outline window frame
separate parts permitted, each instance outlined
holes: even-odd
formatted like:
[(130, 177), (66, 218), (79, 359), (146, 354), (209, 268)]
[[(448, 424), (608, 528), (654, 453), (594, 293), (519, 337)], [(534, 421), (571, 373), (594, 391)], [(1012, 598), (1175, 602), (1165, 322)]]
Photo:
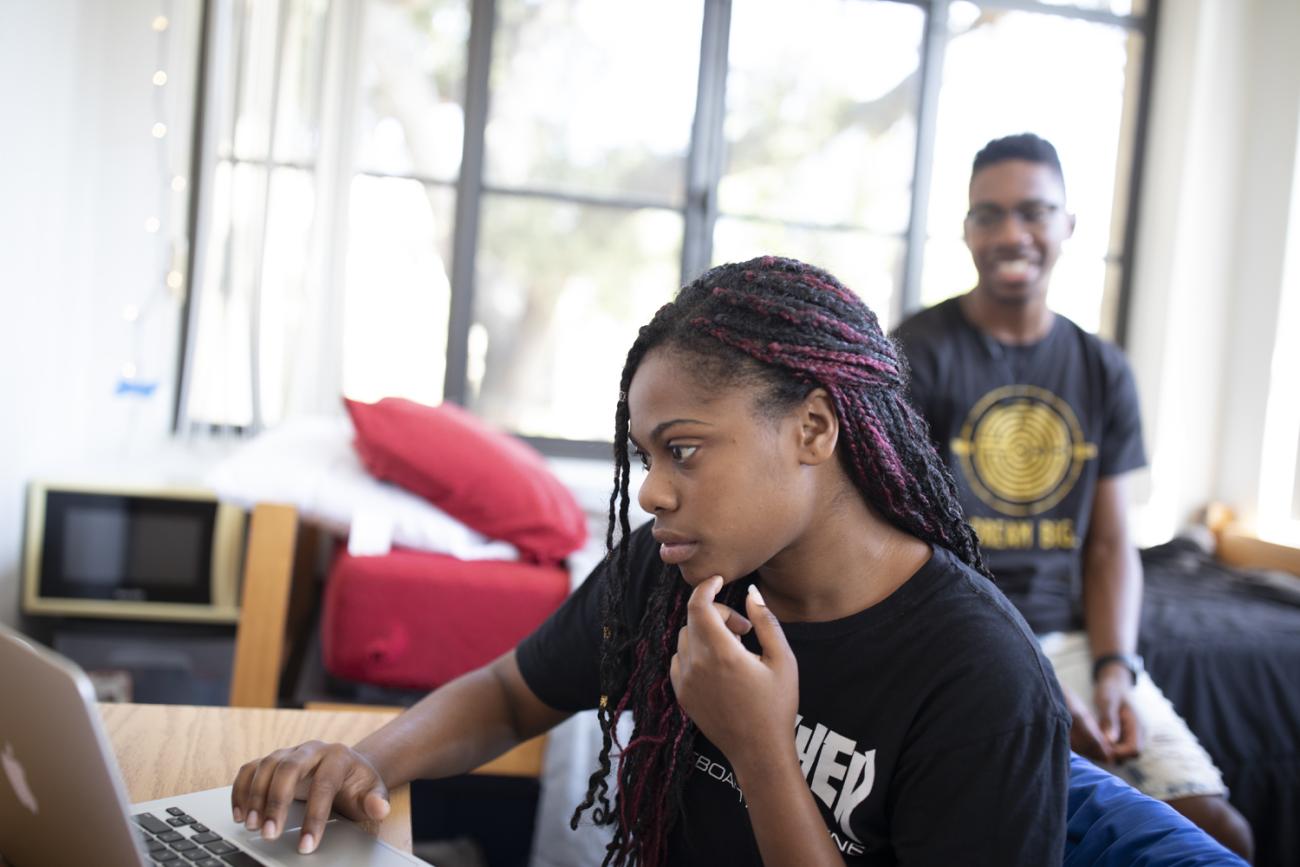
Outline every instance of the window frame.
[[(346, 209), (348, 183), (358, 175), (400, 177), (456, 190), (449, 267), (450, 291), (443, 398), (463, 406), (469, 396), (469, 340), (476, 298), (476, 271), (483, 196), (501, 195), (630, 209), (649, 208), (679, 212), (684, 219), (680, 275), (683, 284), (709, 267), (718, 216), (718, 186), (725, 169), (725, 109), (732, 0), (703, 0), (696, 103), (683, 180), (685, 189), (680, 208), (627, 196), (584, 195), (541, 187), (514, 187), (488, 184), (484, 178), (485, 142), (497, 0), (466, 0), (470, 15), (464, 98), (464, 127), (459, 175), (454, 180), (367, 171), (351, 164), (351, 146), (335, 143), (339, 156), (327, 160), (317, 155), (318, 182), (338, 187), (320, 200)], [(216, 153), (217, 134), (208, 112), (221, 71), (222, 9), (230, 0), (203, 0), (203, 25), (199, 48), (200, 80), (195, 104), (193, 165), (197, 167), (190, 197), (190, 256), (178, 354), (179, 378), (172, 423), (176, 433), (194, 429), (185, 417), (198, 304), (193, 303), (206, 253), (203, 243), (211, 229), (207, 201), (218, 161), (242, 162)], [(941, 79), (948, 39), (947, 24), (952, 0), (852, 0), (856, 2), (890, 2), (919, 8), (926, 15), (922, 39), (910, 210), (903, 235), (902, 276), (891, 300), (891, 320), (897, 321), (920, 306), (920, 279), (925, 249)], [(1120, 347), (1126, 344), (1132, 303), (1132, 252), (1136, 247), (1160, 0), (1147, 0), (1143, 13), (1127, 15), (1032, 0), (976, 0), (982, 8), (1032, 12), (1112, 25), (1130, 30), (1143, 39), (1131, 142), (1120, 143), (1129, 158), (1126, 202), (1116, 202), (1116, 212), (1126, 214), (1122, 245), (1115, 255), (1120, 269), (1112, 330)], [(521, 436), (545, 454), (560, 457), (609, 457), (609, 442)], [(354, 90), (357, 45), (327, 46), (344, 87)], [(356, 24), (362, 0), (333, 0), (342, 6), (326, 39), (343, 40), (350, 27), (336, 25), (339, 17)], [(338, 249), (346, 232), (346, 219), (328, 218), (329, 249)], [(323, 129), (322, 139), (347, 138), (351, 117), (343, 117), (338, 130)], [(341, 279), (329, 278), (325, 285), (341, 296)], [(269, 156), (264, 163), (268, 173), (280, 164)], [(255, 401), (253, 429), (261, 427)], [(343, 114), (355, 111), (355, 98)], [(339, 308), (336, 297), (325, 302)]]

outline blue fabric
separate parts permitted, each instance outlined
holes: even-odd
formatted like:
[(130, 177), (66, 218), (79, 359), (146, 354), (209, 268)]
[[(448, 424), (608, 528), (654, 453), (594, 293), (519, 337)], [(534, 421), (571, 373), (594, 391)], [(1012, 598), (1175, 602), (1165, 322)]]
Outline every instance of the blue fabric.
[(1067, 810), (1067, 826), (1064, 865), (1071, 867), (1198, 867), (1205, 865), (1246, 865), (1245, 861), (1227, 849), (1168, 805), (1145, 795), (1083, 758), (1072, 753)]

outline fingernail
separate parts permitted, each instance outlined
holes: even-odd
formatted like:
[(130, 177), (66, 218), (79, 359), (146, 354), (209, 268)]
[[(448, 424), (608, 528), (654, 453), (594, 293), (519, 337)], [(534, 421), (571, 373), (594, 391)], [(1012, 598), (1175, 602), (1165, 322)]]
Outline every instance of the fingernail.
[(233, 820), (237, 823), (242, 823), (244, 818), (242, 809), (237, 807), (233, 808)]
[(276, 837), (277, 828), (275, 820), (269, 819), (262, 825), (262, 835), (265, 840), (274, 840)]
[(256, 810), (250, 810), (246, 817), (245, 826), (248, 831), (256, 830), (258, 826), (258, 815)]
[(760, 605), (766, 607), (765, 601), (762, 596), (756, 584), (751, 584), (748, 588), (748, 594)]
[(305, 833), (301, 836), (298, 850), (300, 854), (310, 854), (315, 849), (315, 841), (313, 836), (309, 833)]

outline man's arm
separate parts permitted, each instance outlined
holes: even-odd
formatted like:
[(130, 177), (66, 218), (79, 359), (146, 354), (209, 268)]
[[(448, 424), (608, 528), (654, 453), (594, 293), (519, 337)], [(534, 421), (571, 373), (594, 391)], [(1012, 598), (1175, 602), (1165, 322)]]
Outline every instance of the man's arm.
[[(1111, 476), (1099, 480), (1083, 552), (1083, 598), (1085, 626), (1094, 660), (1109, 654), (1134, 654), (1136, 650), (1141, 611), (1143, 577), (1140, 560), (1128, 533), (1124, 476)], [(1098, 674), (1094, 698), (1102, 730), (1116, 746), (1116, 759), (1135, 754), (1138, 748), (1138, 729), (1126, 702), (1134, 681), (1128, 669), (1118, 662), (1102, 667)]]

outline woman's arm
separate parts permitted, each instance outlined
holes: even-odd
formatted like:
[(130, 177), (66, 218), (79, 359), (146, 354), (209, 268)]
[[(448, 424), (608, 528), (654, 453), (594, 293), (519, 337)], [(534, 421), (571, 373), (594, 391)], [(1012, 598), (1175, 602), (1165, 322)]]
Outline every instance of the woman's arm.
[(524, 682), (513, 650), (486, 667), (456, 678), (354, 746), (314, 741), (272, 753), (242, 766), (231, 789), (233, 819), (273, 840), (284, 830), (287, 809), (294, 800), (307, 801), (298, 851), (311, 853), (319, 844), (332, 808), (354, 819), (382, 819), (388, 813), (388, 790), (417, 778), (436, 778), (467, 772), (518, 744), (553, 727), (569, 715), (545, 705)]
[[(746, 604), (749, 622), (713, 600), (724, 582), (716, 576), (696, 586), (688, 604), (687, 625), (679, 632), (677, 650), (669, 667), (672, 684), (680, 704), (700, 730), (728, 758), (744, 798), (764, 865), (844, 865), (806, 781), (796, 753), (793, 735), (799, 695), (797, 663), (778, 621), (752, 586)], [(749, 631), (751, 622), (763, 651), (761, 657), (744, 648), (738, 636)]]
[(570, 715), (545, 705), (524, 682), (513, 650), (485, 667), (466, 674), (434, 691), (404, 713), (358, 743), (355, 749), (370, 759), (388, 787), (400, 786), (416, 778), (430, 779), (466, 773), (524, 741), (551, 729)]
[(831, 865), (843, 867), (844, 863), (808, 786), (791, 738), (787, 738), (789, 750), (781, 750), (736, 764), (733, 769), (747, 805), (751, 823), (764, 865)]

